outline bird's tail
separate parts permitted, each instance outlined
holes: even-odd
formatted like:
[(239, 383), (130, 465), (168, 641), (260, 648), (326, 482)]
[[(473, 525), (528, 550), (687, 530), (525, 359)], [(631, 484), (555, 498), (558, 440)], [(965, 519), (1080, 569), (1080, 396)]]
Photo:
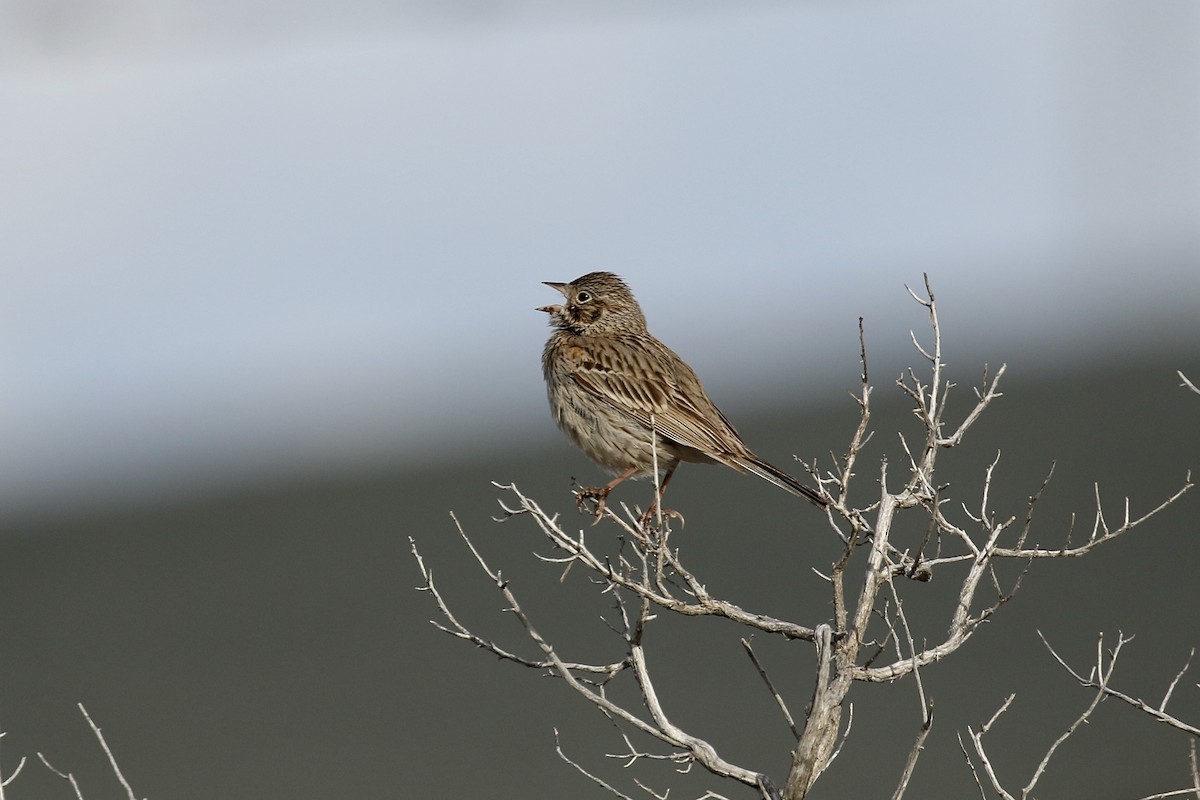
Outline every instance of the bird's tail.
[(755, 457), (738, 459), (739, 466), (752, 473), (791, 493), (805, 498), (819, 508), (825, 508), (829, 503), (819, 492), (776, 467)]

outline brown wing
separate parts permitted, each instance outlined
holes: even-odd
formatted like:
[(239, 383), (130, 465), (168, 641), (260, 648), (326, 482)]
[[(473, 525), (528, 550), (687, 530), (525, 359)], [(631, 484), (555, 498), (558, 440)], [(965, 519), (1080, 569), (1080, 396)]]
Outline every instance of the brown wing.
[(571, 377), (582, 389), (649, 428), (665, 439), (695, 450), (740, 472), (750, 472), (823, 508), (827, 502), (820, 493), (753, 454), (718, 408), (708, 398), (694, 372), (675, 354), (655, 339), (644, 336), (581, 340), (565, 349), (566, 360), (571, 366)]
[(740, 470), (745, 469), (729, 458), (750, 456), (750, 452), (735, 431), (707, 396), (694, 372), (675, 354), (655, 339), (643, 335), (635, 337), (609, 337), (588, 340), (585, 346), (571, 348), (572, 377), (581, 388), (675, 443), (697, 450)]

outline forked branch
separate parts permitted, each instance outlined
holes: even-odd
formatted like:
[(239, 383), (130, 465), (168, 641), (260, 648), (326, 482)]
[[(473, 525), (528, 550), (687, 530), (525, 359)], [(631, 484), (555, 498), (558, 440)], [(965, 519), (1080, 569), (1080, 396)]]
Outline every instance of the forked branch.
[[(1120, 699), (1161, 722), (1192, 735), (1190, 742), (1191, 765), (1194, 788), (1167, 791), (1148, 796), (1142, 800), (1190, 795), (1200, 789), (1200, 780), (1197, 776), (1195, 749), (1196, 737), (1200, 737), (1200, 730), (1167, 713), (1165, 709), (1176, 686), (1189, 667), (1194, 650), (1189, 655), (1188, 660), (1169, 685), (1161, 702), (1156, 706), (1112, 688), (1111, 681), (1121, 650), (1132, 638), (1119, 634), (1115, 645), (1109, 650), (1105, 650), (1103, 634), (1099, 637), (1096, 649), (1096, 660), (1086, 677), (1073, 669), (1051, 646), (1039, 631), (1042, 641), (1058, 663), (1082, 685), (1095, 691), (1091, 700), (1081, 713), (1048, 747), (1026, 784), (1017, 794), (1006, 789), (996, 767), (992, 762), (985, 747), (984, 738), (996, 721), (1010, 706), (1015, 696), (1011, 694), (989, 721), (976, 731), (968, 726), (967, 732), (980, 766), (993, 791), (1006, 800), (1024, 800), (1033, 796), (1034, 789), (1045, 774), (1057, 750), (1082, 726), (1090, 720), (1099, 704), (1108, 697)], [(970, 754), (962, 744), (960, 736), (960, 746), (981, 791), (986, 795), (980, 775)]]
[(1162, 699), (1157, 706), (1113, 688), (1109, 681), (1122, 647), (1132, 640), (1133, 636), (1127, 637), (1119, 633), (1117, 643), (1108, 655), (1109, 661), (1106, 669), (1105, 664), (1104, 635), (1100, 635), (1097, 644), (1097, 662), (1086, 677), (1075, 670), (1059, 655), (1039, 631), (1039, 637), (1057, 662), (1084, 687), (1095, 689), (1101, 697), (1112, 697), (1126, 703), (1162, 723), (1200, 738), (1200, 728), (1187, 723), (1168, 713), (1166, 708), (1177, 685), (1189, 668), (1195, 652), (1193, 647), (1184, 665), (1169, 685)]
[(779, 800), (777, 791), (766, 776), (725, 761), (710, 743), (684, 731), (672, 722), (659, 700), (641, 641), (641, 631), (649, 618), (650, 603), (645, 601), (638, 615), (629, 615), (623, 603), (619, 604), (625, 629), (623, 635), (628, 655), (619, 668), (632, 667), (644, 704), (650, 715), (649, 721), (608, 698), (602, 686), (589, 685), (575, 674), (580, 671), (595, 672), (613, 671), (611, 667), (588, 667), (563, 661), (553, 647), (538, 631), (522, 608), (509, 583), (490, 567), (455, 517), (456, 529), (481, 569), (503, 596), (508, 610), (516, 616), (530, 638), (543, 653), (545, 661), (536, 661), (516, 657), (465, 630), (452, 616), (432, 584), (430, 576), (413, 544), (414, 555), (420, 563), (427, 590), (433, 593), (443, 614), (452, 620), (452, 629), (433, 623), (446, 632), (472, 642), (508, 659), (539, 668), (548, 663), (550, 671), (609, 717), (618, 720), (643, 733), (681, 751), (684, 755), (675, 761), (694, 761), (715, 775), (732, 779), (759, 789), (764, 800)]
[[(1193, 488), (1190, 472), (1180, 488), (1155, 507), (1136, 516), (1127, 499), (1118, 518), (1110, 520), (1096, 487), (1094, 521), (1087, 539), (1072, 543), (1073, 521), (1058, 548), (1039, 545), (1034, 538), (1034, 514), (1054, 467), (1016, 514), (994, 507), (1001, 454), (996, 454), (970, 500), (952, 499), (937, 474), (939, 453), (963, 445), (973, 427), (997, 398), (1006, 367), (984, 372), (971, 405), (958, 420), (947, 418), (950, 390), (937, 303), (927, 275), (924, 295), (908, 290), (928, 315), (929, 337), (910, 335), (924, 368), (908, 370), (897, 380), (923, 430), (912, 442), (899, 435), (902, 452), (894, 467), (885, 459), (857, 492), (858, 469), (872, 436), (872, 397), (863, 324), (859, 319), (861, 389), (853, 397), (860, 415), (844, 456), (832, 456), (828, 470), (804, 464), (831, 502), (824, 513), (835, 549), (832, 567), (819, 576), (829, 583), (833, 621), (796, 622), (751, 610), (711, 593), (703, 580), (685, 565), (679, 548), (671, 542), (670, 518), (660, 515), (655, 526), (635, 509), (605, 507), (606, 535), (567, 532), (556, 514), (549, 514), (513, 485), (495, 485), (512, 496), (501, 500), (502, 521), (531, 518), (553, 552), (536, 555), (544, 562), (584, 572), (591, 585), (612, 597), (616, 609), (608, 628), (620, 639), (621, 657), (599, 665), (568, 661), (538, 632), (500, 572), (491, 568), (455, 518), (459, 535), (537, 649), (537, 656), (522, 655), (470, 630), (453, 614), (411, 538), (411, 548), (427, 590), (443, 618), (433, 625), (500, 658), (559, 677), (618, 726), (626, 750), (610, 756), (627, 762), (667, 762), (683, 770), (693, 765), (754, 788), (765, 800), (802, 800), (837, 755), (850, 730), (850, 691), (857, 681), (886, 682), (913, 675), (920, 712), (918, 731), (892, 798), (902, 800), (935, 718), (923, 668), (954, 653), (1016, 594), (1031, 563), (1046, 559), (1080, 557), (1146, 523)], [(756, 632), (814, 644), (817, 678), (803, 719), (793, 716), (790, 704), (744, 636), (740, 640), (796, 741), (793, 759), (781, 792), (765, 774), (726, 761), (709, 742), (682, 728), (668, 715), (643, 644), (649, 623), (660, 610), (688, 617), (715, 616)], [(985, 748), (985, 737), (1014, 700), (1011, 696), (986, 723), (959, 742), (985, 797), (989, 789), (1004, 798), (1029, 797), (1059, 748), (1107, 696), (1116, 697), (1181, 730), (1196, 732), (1165, 710), (1179, 674), (1158, 708), (1118, 692), (1107, 683), (1123, 639), (1107, 663), (1102, 657), (1090, 676), (1072, 675), (1098, 691), (1077, 720), (1053, 742), (1021, 791), (1009, 794)], [(949, 575), (952, 587), (944, 613), (934, 619), (910, 619), (904, 598), (936, 574)], [(620, 679), (636, 684), (638, 704), (617, 704), (605, 689)], [(558, 756), (615, 797), (628, 797), (566, 755), (555, 737)], [(897, 532), (897, 520), (904, 514), (917, 515), (916, 536), (910, 541)], [(644, 734), (668, 753), (649, 753), (634, 745), (626, 731)], [(645, 794), (661, 799), (668, 796), (633, 779)], [(1018, 569), (999, 569), (1008, 560)]]

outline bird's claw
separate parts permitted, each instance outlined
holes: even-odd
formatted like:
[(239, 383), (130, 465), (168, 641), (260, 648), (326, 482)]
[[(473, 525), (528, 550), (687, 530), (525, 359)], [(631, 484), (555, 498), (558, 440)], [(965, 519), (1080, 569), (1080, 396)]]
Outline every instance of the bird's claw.
[[(610, 490), (606, 487), (580, 487), (576, 495), (579, 512), (592, 514), (596, 517), (593, 525), (598, 524), (606, 509), (606, 501)], [(589, 501), (594, 502), (594, 508), (589, 508)]]
[[(652, 504), (648, 510), (642, 515), (639, 521), (639, 525), (642, 530), (647, 530), (651, 522), (655, 520), (659, 514), (659, 509), (657, 504)], [(679, 520), (681, 529), (685, 524), (685, 520), (683, 515), (677, 510), (666, 508), (661, 508), (661, 515), (663, 518)]]

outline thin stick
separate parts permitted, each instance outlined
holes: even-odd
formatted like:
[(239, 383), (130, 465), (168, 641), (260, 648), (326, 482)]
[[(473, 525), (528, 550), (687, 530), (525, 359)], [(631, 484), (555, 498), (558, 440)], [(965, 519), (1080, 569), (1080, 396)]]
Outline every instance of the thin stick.
[(767, 672), (757, 658), (748, 639), (742, 637), (741, 642), (751, 660), (774, 698), (794, 736), (799, 740), (801, 735), (785, 702), (771, 680)]
[(44, 755), (39, 751), (37, 755), (44, 765), (52, 772), (70, 783), (75, 793), (77, 800), (85, 800), (81, 790), (77, 781), (71, 773), (65, 773), (51, 765)]
[(78, 707), (100, 743), (106, 755), (113, 770), (127, 794), (130, 800), (138, 800), (131, 787), (121, 771), (113, 754), (102, 734), (101, 729), (95, 724), (82, 703), (78, 703)]

